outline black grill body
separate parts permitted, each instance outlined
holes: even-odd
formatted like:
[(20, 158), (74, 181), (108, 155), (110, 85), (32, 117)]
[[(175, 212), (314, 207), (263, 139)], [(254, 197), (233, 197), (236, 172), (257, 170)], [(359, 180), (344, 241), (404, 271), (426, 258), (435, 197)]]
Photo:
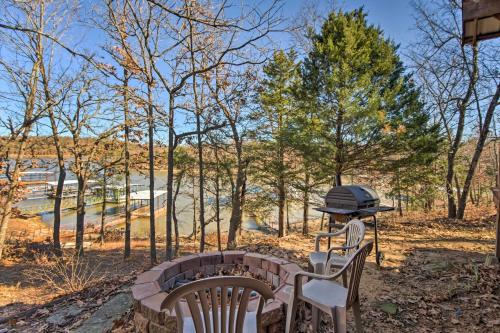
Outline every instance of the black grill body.
[(325, 200), (326, 206), (330, 208), (335, 208), (353, 210), (357, 210), (369, 208), (376, 208), (380, 205), (380, 200), (376, 192), (369, 187), (360, 185), (350, 185), (346, 186), (334, 186), (327, 194)]

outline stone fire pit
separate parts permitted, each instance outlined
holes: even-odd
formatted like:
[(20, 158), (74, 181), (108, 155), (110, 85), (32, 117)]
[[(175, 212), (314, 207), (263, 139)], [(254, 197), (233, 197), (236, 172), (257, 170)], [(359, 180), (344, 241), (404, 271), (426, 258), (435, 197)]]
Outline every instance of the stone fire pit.
[(165, 262), (138, 276), (132, 289), (134, 301), (135, 314), (134, 319), (137, 331), (143, 333), (170, 332), (177, 332), (175, 316), (170, 316), (164, 311), (160, 311), (160, 306), (167, 294), (178, 282), (193, 278), (198, 272), (206, 276), (216, 275), (221, 270), (229, 271), (237, 266), (250, 272), (254, 275), (266, 280), (273, 286), (275, 299), (263, 308), (262, 326), (267, 333), (283, 332), (286, 315), (286, 306), (293, 289), (294, 274), (302, 269), (297, 265), (276, 257), (242, 251), (224, 251), (190, 255), (178, 258), (169, 262)]

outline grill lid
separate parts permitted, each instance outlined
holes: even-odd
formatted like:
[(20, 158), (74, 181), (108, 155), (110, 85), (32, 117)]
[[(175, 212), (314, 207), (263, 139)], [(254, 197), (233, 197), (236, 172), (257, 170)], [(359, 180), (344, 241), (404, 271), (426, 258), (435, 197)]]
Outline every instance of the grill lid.
[(326, 206), (329, 207), (349, 209), (357, 210), (372, 207), (378, 207), (380, 202), (379, 198), (376, 192), (369, 187), (361, 185), (350, 185), (346, 186), (337, 186), (332, 188), (327, 194), (325, 200)]

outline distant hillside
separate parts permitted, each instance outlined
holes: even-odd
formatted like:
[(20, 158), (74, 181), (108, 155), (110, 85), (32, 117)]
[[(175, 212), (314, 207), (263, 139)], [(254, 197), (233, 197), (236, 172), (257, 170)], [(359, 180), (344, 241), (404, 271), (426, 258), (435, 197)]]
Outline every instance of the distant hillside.
[[(57, 152), (52, 137), (48, 136), (34, 136), (29, 138), (26, 154), (26, 159), (53, 158), (57, 158)], [(130, 142), (130, 151), (135, 167), (140, 166), (139, 168), (146, 167), (148, 150), (147, 145), (138, 143)], [(166, 148), (162, 147), (155, 147), (156, 165), (160, 169), (166, 165)], [(61, 141), (66, 159), (71, 159), (72, 157), (69, 148), (71, 148), (73, 144), (71, 137), (61, 137)], [(96, 141), (91, 138), (82, 138), (80, 140), (81, 144), (92, 144)], [(7, 137), (0, 137), (0, 146), (5, 147), (7, 143)], [(16, 149), (16, 144), (12, 142), (9, 148), (11, 152)], [(117, 145), (121, 147), (123, 145)]]

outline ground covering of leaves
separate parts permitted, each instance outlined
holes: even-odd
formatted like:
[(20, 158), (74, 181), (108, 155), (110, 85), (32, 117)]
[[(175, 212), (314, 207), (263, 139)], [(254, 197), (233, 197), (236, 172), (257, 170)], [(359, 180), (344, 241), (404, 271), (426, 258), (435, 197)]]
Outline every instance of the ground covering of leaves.
[[(494, 210), (490, 208), (471, 208), (465, 221), (443, 219), (443, 212), (423, 213), (411, 213), (401, 218), (387, 215), (380, 219), (380, 246), (385, 258), (380, 269), (376, 267), (373, 255), (369, 257), (363, 277), (360, 292), (363, 322), (366, 332), (500, 332), (500, 265), (490, 264), (488, 256), (494, 249)], [(95, 285), (77, 293), (62, 295), (49, 290), (43, 285), (32, 285), (24, 276), (23, 271), (29, 271), (31, 263), (16, 251), (16, 257), (4, 261), (0, 267), (0, 319), (22, 313), (29, 313), (0, 324), (0, 332), (49, 332), (66, 331), (80, 323), (111, 296), (128, 288), (137, 274), (148, 267), (147, 242), (135, 241), (133, 258), (126, 262), (121, 259), (120, 243), (107, 244), (104, 248), (96, 247), (88, 253), (89, 259), (100, 263), (101, 281)], [(274, 235), (254, 234), (243, 234), (240, 243), (242, 249), (281, 257), (307, 268), (307, 256), (314, 246), (314, 233), (318, 231), (319, 223), (314, 223), (309, 237), (294, 232), (279, 241)], [(60, 327), (55, 327), (46, 323), (48, 315), (59, 308), (75, 303), (83, 310)], [(131, 309), (115, 325), (114, 332), (134, 332)], [(310, 313), (306, 307), (302, 307), (299, 316), (300, 332), (311, 332)], [(198, 244), (191, 240), (183, 240), (182, 253), (194, 253)], [(328, 317), (323, 316), (320, 332), (332, 332)], [(354, 331), (352, 313), (348, 312), (349, 331)], [(374, 232), (369, 227), (366, 238), (371, 239)], [(207, 243), (215, 245), (215, 237), (210, 236)], [(55, 301), (47, 303), (52, 297)]]

